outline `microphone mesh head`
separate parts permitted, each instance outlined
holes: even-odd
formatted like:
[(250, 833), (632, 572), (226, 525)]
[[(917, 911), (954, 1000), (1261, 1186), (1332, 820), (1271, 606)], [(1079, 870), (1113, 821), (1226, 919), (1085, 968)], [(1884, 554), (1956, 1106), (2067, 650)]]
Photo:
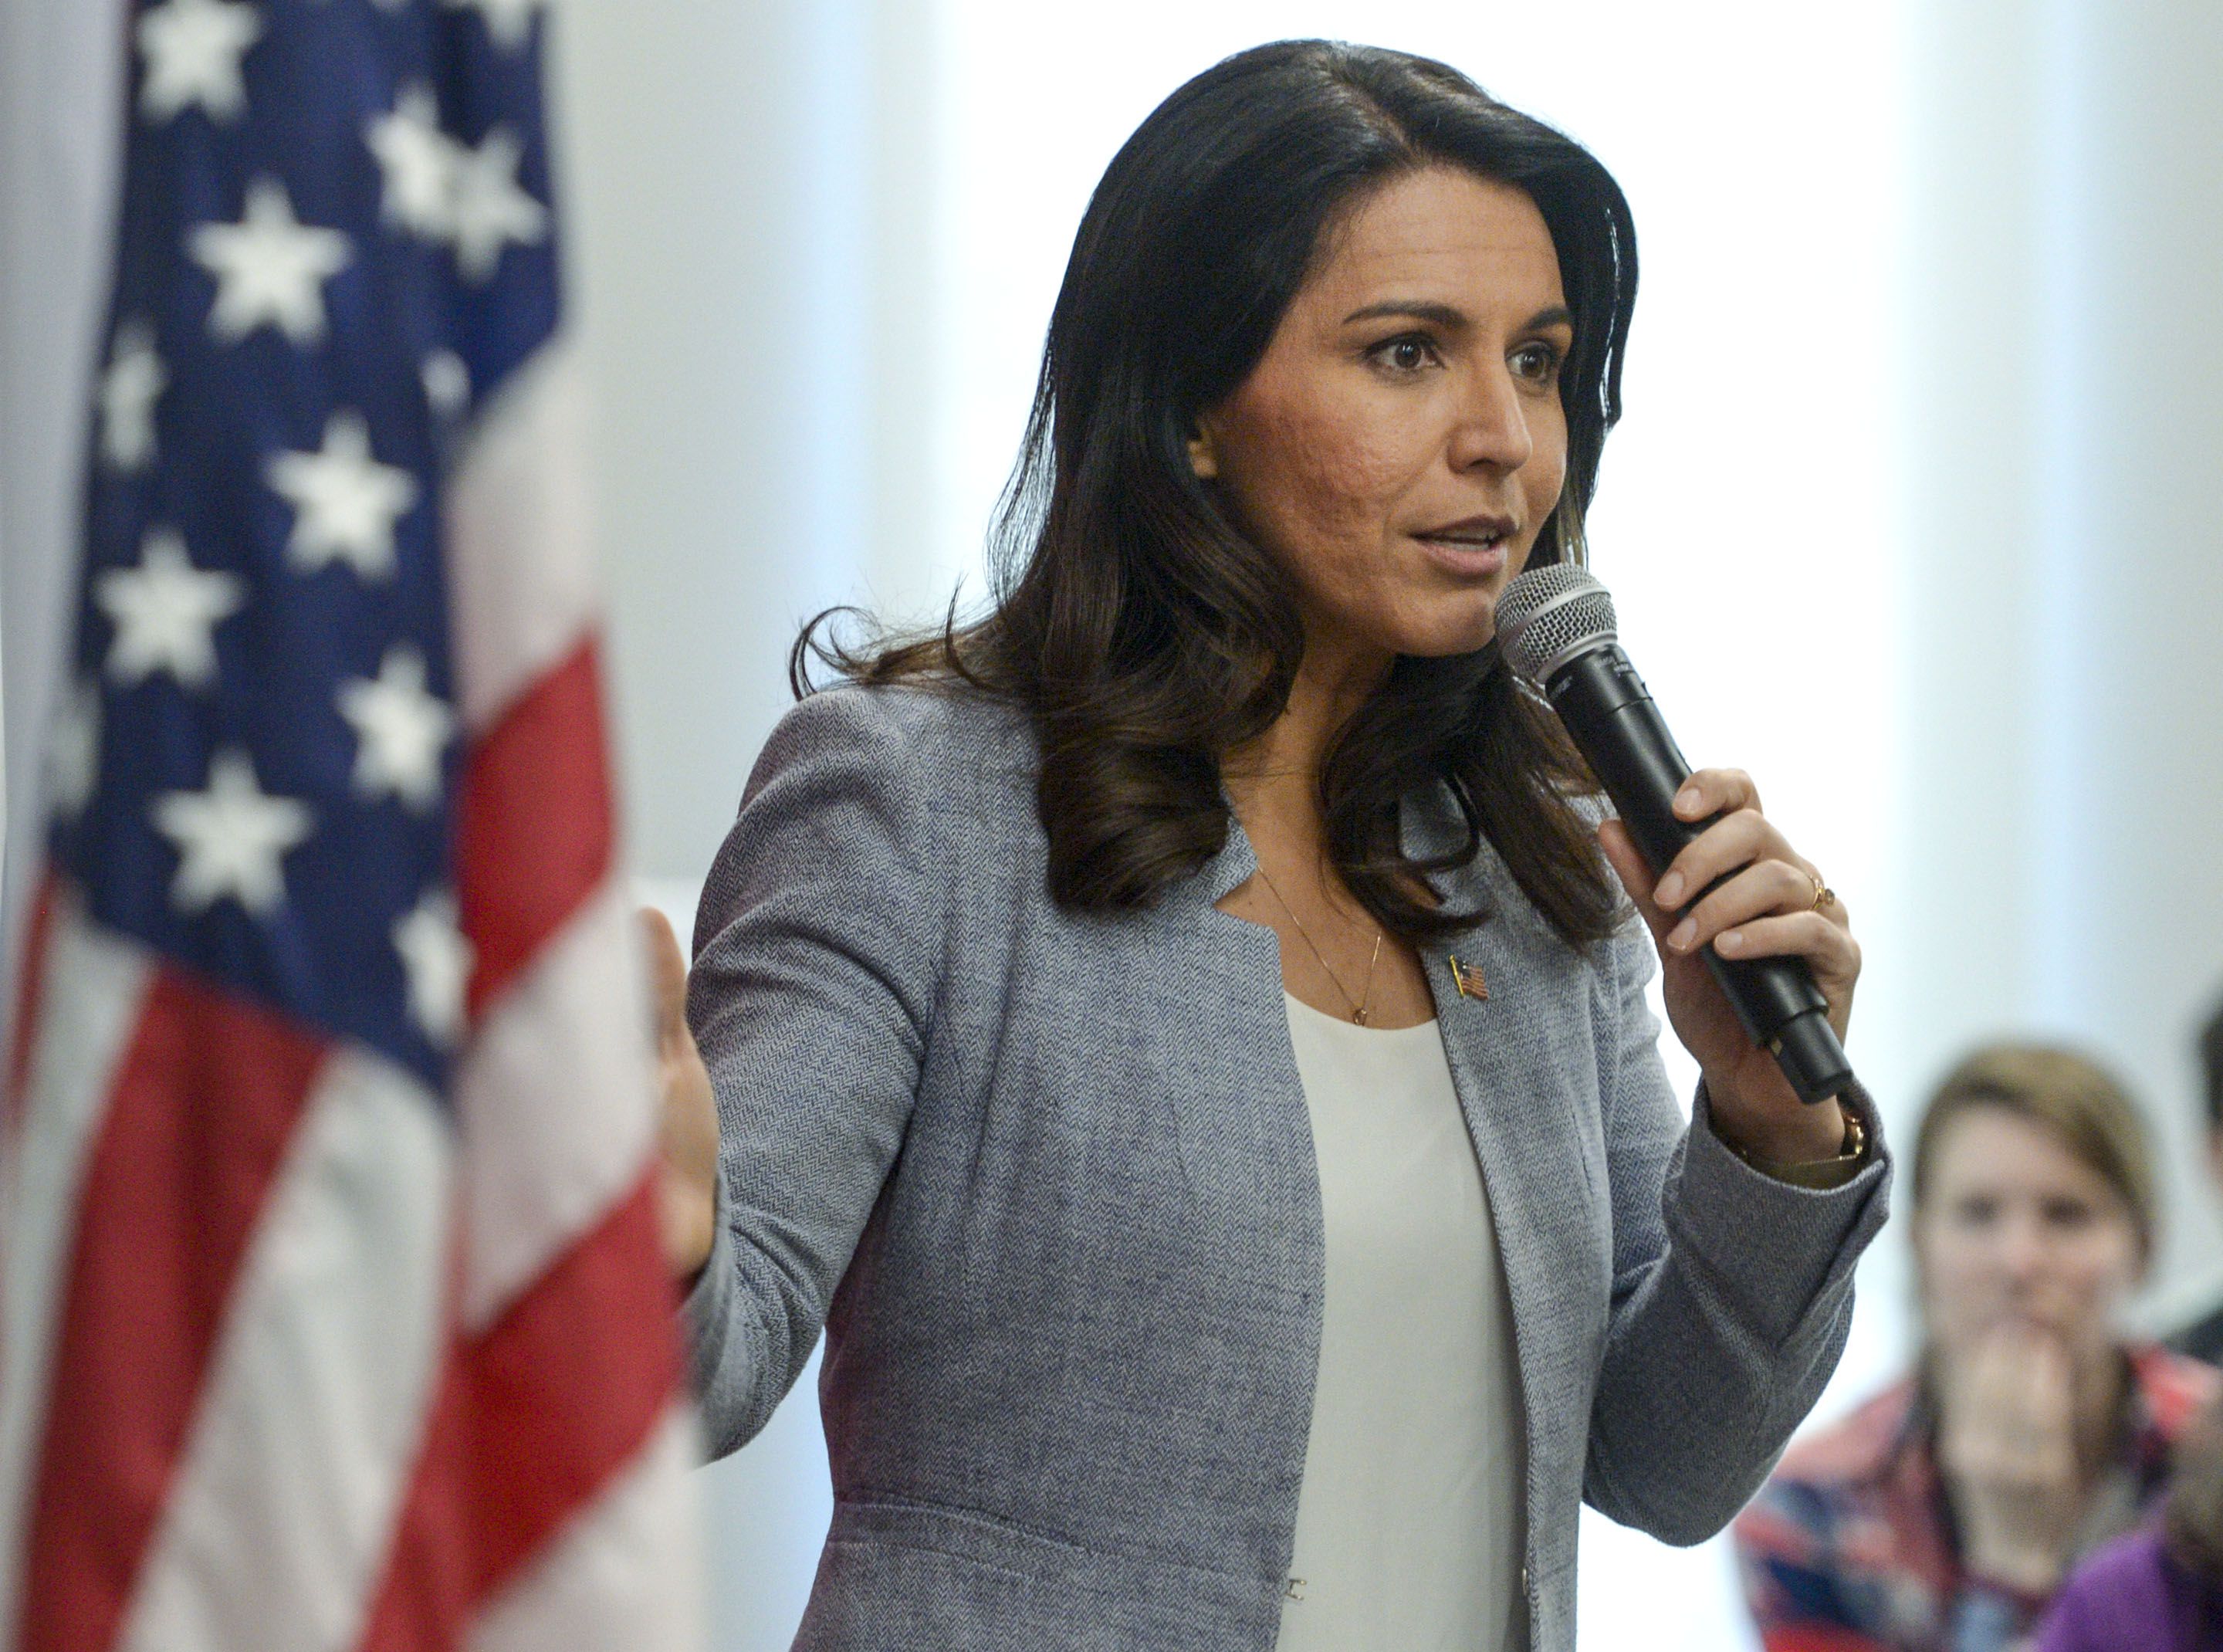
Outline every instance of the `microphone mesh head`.
[(1508, 584), (1496, 611), (1496, 631), (1504, 660), (1520, 678), (1539, 688), (1559, 665), (1585, 648), (1617, 639), (1617, 620), (1612, 599), (1602, 583), (1584, 568), (1567, 562), (1527, 569)]

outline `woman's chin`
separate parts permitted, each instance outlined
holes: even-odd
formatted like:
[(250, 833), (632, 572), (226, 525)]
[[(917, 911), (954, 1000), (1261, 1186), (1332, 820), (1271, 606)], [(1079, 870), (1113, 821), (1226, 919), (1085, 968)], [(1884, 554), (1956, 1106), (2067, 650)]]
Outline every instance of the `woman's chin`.
[(1439, 597), (1404, 615), (1395, 639), (1395, 653), (1422, 658), (1443, 658), (1474, 653), (1488, 645), (1495, 636), (1496, 592), (1464, 592), (1449, 598)]

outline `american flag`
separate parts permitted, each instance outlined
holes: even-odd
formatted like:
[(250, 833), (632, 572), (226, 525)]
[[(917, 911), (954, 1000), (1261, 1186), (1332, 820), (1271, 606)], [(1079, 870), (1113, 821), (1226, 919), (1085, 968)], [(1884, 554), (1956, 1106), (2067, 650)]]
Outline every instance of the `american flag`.
[(562, 326), (536, 0), (162, 0), (130, 8), (128, 131), (110, 314), (95, 388), (71, 679), (48, 743), (49, 867), (27, 936), (8, 1056), (5, 1291), (0, 1339), (0, 1645), (26, 1652), (684, 1646), (700, 1633), (684, 1474), (693, 1450), (653, 1196), (654, 1108), (642, 984), (615, 859), (575, 377)]

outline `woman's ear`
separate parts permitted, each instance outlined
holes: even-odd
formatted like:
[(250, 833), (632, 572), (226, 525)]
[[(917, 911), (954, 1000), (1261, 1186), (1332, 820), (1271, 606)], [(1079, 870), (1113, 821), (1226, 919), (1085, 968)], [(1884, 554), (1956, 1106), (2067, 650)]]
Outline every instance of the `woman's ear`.
[(1215, 446), (1208, 427), (1200, 419), (1186, 445), (1193, 470), (1199, 480), (1208, 481), (1216, 479), (1219, 472)]

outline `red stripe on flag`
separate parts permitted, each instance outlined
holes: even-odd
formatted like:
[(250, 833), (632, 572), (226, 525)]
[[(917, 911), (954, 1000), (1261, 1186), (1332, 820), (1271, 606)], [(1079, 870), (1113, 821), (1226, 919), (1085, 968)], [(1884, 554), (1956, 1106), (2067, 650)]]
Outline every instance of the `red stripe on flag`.
[(6, 1071), (4, 1097), (0, 1097), (0, 1117), (10, 1138), (19, 1132), (26, 1104), (31, 1059), (47, 969), (46, 955), (59, 893), (58, 880), (50, 866), (43, 875), (27, 921), (22, 948), (18, 958), (19, 985)]
[(644, 1178), (486, 1331), (454, 1349), (362, 1645), (364, 1652), (423, 1652), (460, 1646), (475, 1611), (520, 1574), (559, 1532), (639, 1455), (664, 1416), (680, 1377), (676, 1315), (658, 1239), (652, 1174)]
[(591, 634), (497, 719), (465, 760), (458, 795), (457, 885), (463, 930), (474, 949), (475, 965), (467, 998), (474, 1021), (608, 876), (613, 864), (614, 808), (603, 729), (596, 643)]
[(40, 1463), (29, 1506), (20, 1652), (103, 1652), (111, 1645), (165, 1498), (242, 1258), (326, 1051), (324, 1045), (276, 1016), (164, 969), (155, 974), (87, 1162), (55, 1349)]

